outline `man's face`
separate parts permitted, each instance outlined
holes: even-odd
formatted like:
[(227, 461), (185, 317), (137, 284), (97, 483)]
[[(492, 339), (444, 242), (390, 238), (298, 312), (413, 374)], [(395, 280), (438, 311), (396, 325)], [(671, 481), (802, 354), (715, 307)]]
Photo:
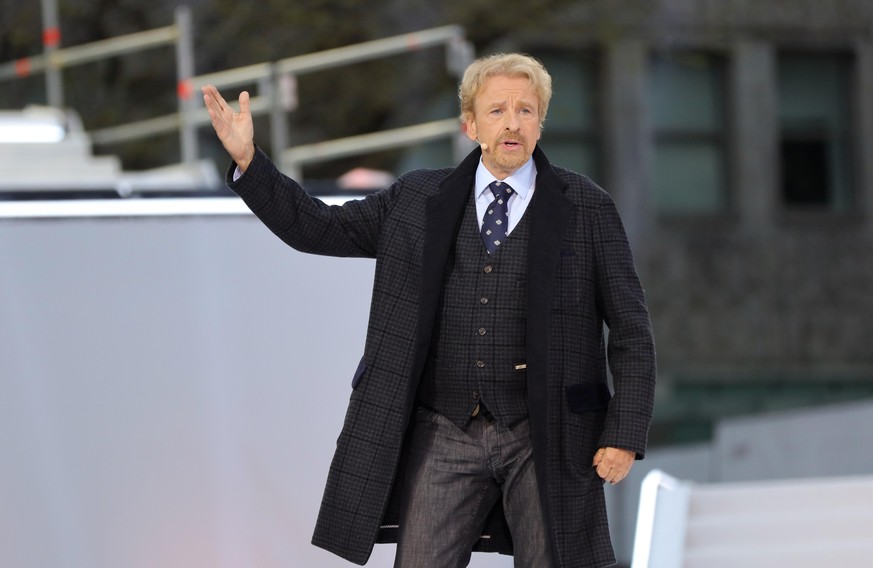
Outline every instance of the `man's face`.
[(540, 135), (539, 98), (527, 77), (494, 76), (487, 79), (475, 99), (473, 115), (465, 118), (466, 132), (469, 139), (488, 145), (483, 151), (483, 163), (489, 171), (499, 179), (504, 179), (526, 163), (531, 156)]

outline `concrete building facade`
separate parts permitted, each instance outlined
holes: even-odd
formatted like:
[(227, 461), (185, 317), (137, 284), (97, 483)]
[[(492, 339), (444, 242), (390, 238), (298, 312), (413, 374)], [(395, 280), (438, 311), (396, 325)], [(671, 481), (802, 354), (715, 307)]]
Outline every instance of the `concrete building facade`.
[(588, 173), (612, 193), (622, 212), (646, 287), (658, 343), (660, 387), (653, 440), (668, 442), (706, 438), (718, 417), (873, 396), (873, 15), (873, 4), (860, 0), (799, 0), (761, 3), (744, 0), (607, 0), (583, 3), (555, 17), (550, 32), (520, 36), (498, 49), (521, 49), (540, 57), (553, 72), (556, 92), (542, 143), (554, 162)]

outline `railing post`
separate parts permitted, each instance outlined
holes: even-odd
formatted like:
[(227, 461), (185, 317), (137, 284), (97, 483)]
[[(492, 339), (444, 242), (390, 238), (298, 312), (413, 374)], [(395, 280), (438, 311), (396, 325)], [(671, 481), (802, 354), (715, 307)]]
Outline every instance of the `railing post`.
[(475, 49), (472, 43), (460, 33), (446, 44), (446, 62), (448, 72), (457, 77), (459, 82), (467, 68), (475, 60)]
[(270, 84), (270, 127), (272, 151), (280, 171), (299, 181), (300, 171), (287, 163), (284, 159), (285, 151), (289, 145), (287, 113), (293, 110), (296, 106), (296, 78), (292, 75), (280, 73), (278, 66), (274, 63), (271, 67)]
[(43, 32), (43, 42), (46, 64), (45, 68), (46, 80), (47, 102), (50, 107), (62, 108), (64, 104), (62, 69), (53, 56), (58, 50), (60, 45), (60, 31), (57, 4), (57, 0), (42, 0)]
[(191, 79), (194, 75), (193, 35), (190, 9), (186, 6), (178, 6), (175, 11), (175, 22), (177, 30), (176, 48), (177, 64), (177, 90), (179, 105), (180, 129), (180, 142), (182, 158), (182, 162), (189, 164), (196, 162), (199, 156), (196, 125), (194, 114), (197, 107)]
[[(464, 38), (463, 34), (459, 34), (450, 41), (446, 46), (446, 62), (448, 71), (457, 78), (458, 82), (460, 83), (467, 68), (475, 59), (475, 50), (473, 44)], [(452, 146), (455, 163), (463, 160), (466, 156), (474, 147), (473, 143), (469, 140), (464, 131), (459, 123), (458, 133), (452, 137)]]

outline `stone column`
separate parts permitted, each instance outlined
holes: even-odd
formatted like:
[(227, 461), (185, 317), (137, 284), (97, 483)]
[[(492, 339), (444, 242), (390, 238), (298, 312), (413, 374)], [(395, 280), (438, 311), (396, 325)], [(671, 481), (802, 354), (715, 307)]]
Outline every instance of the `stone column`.
[(864, 216), (866, 227), (869, 233), (873, 233), (873, 41), (865, 40), (858, 43), (857, 54), (857, 89), (855, 95), (855, 109), (858, 119), (858, 129), (855, 133), (857, 142), (857, 149), (854, 155), (858, 165), (857, 172), (858, 185), (856, 194), (858, 205)]
[(652, 228), (651, 210), (648, 192), (648, 186), (651, 140), (646, 100), (647, 86), (648, 52), (646, 44), (642, 40), (630, 39), (618, 39), (607, 47), (604, 70), (605, 95), (604, 100), (604, 115), (606, 170), (607, 188), (615, 200), (624, 223), (634, 253), (639, 257), (645, 255), (644, 244)]
[(779, 200), (778, 161), (778, 104), (776, 68), (776, 58), (772, 47), (762, 42), (740, 40), (733, 49), (731, 80), (732, 100), (731, 176), (733, 208), (739, 214), (743, 231), (754, 233), (769, 232), (772, 228)]

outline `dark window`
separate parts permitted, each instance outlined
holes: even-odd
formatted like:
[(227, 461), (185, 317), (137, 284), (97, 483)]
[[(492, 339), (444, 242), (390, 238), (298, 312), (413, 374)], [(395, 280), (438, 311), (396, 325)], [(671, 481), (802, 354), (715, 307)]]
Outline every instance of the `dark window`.
[(851, 207), (853, 190), (851, 128), (851, 82), (852, 62), (851, 57), (839, 54), (782, 54), (779, 58), (778, 84), (780, 151), (780, 185), (782, 202), (789, 207), (814, 207), (846, 212)]
[(780, 151), (782, 178), (782, 196), (785, 203), (804, 205), (828, 205), (828, 181), (830, 177), (828, 159), (828, 148), (823, 139), (799, 140), (782, 139)]

